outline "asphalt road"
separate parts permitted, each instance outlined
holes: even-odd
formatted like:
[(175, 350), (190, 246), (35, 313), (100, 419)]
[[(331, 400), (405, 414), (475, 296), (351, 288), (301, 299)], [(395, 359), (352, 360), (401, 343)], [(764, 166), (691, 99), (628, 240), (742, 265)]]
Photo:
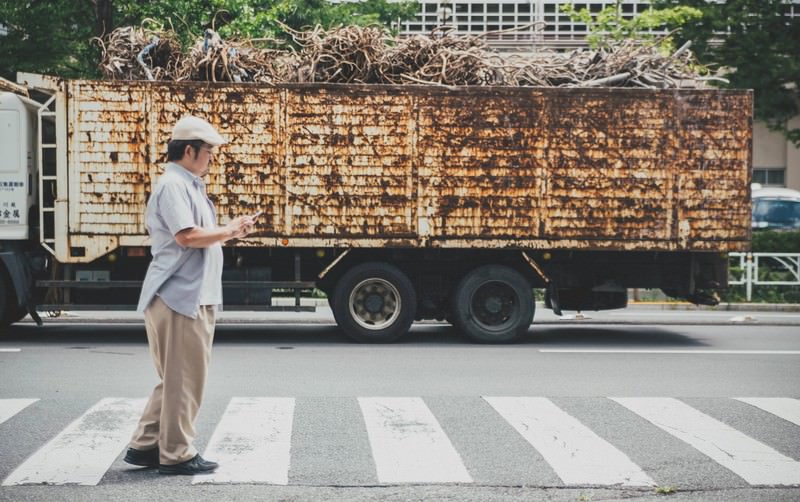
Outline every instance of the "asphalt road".
[[(527, 337), (518, 344), (502, 346), (473, 345), (445, 324), (417, 324), (399, 344), (361, 345), (351, 343), (332, 325), (324, 310), (316, 314), (225, 313), (217, 331), (205, 402), (198, 421), (197, 448), (230, 467), (214, 479), (171, 478), (127, 466), (120, 457), (144, 398), (155, 383), (142, 325), (134, 315), (119, 313), (76, 313), (66, 318), (48, 319), (43, 329), (24, 322), (5, 331), (0, 340), (0, 474), (0, 500), (499, 500), (656, 500), (671, 492), (670, 500), (800, 500), (800, 315), (796, 312), (697, 312), (632, 309), (588, 315), (589, 319), (559, 319), (540, 311)], [(226, 442), (235, 431), (236, 455)]]

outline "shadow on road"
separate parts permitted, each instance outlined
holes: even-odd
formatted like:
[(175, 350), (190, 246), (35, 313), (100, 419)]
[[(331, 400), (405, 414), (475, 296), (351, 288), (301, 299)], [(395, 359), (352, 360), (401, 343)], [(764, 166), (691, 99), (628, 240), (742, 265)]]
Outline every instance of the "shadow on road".
[[(565, 346), (578, 347), (590, 345), (594, 347), (612, 346), (617, 347), (697, 347), (708, 345), (698, 339), (671, 328), (654, 326), (630, 325), (608, 327), (586, 326), (546, 326), (534, 324), (525, 336), (515, 345), (528, 346)], [(42, 327), (22, 324), (5, 328), (0, 339), (1, 343), (48, 343), (88, 345), (97, 344), (106, 345), (147, 343), (144, 326), (137, 324), (53, 324)], [(215, 344), (246, 344), (261, 343), (269, 345), (288, 345), (353, 344), (335, 325), (228, 324), (217, 325)], [(399, 341), (396, 345), (454, 345), (479, 348), (486, 345), (473, 344), (457, 330), (446, 324), (416, 324), (408, 334)]]
[(594, 347), (612, 346), (617, 347), (635, 346), (640, 347), (699, 347), (709, 345), (698, 339), (670, 328), (650, 326), (634, 326), (600, 327), (587, 326), (577, 327), (538, 327), (534, 325), (522, 343), (546, 346), (555, 345), (583, 346), (590, 345)]

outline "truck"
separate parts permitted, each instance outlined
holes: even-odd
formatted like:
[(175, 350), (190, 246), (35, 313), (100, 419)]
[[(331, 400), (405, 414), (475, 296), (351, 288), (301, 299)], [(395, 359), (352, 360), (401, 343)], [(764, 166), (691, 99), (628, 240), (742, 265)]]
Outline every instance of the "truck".
[[(625, 308), (630, 288), (655, 288), (695, 304), (714, 305), (728, 280), (728, 253), (748, 251), (751, 229), (752, 92), (748, 90), (331, 84), (266, 84), (194, 82), (66, 80), (20, 73), (16, 83), (0, 95), (0, 318), (4, 327), (38, 311), (129, 308), (135, 305), (150, 256), (143, 209), (166, 161), (166, 145), (176, 119), (189, 113), (208, 119), (230, 142), (221, 149), (205, 181), (221, 222), (262, 211), (254, 234), (226, 244), (223, 280), (225, 309), (309, 310), (300, 297), (310, 291), (325, 293), (340, 330), (359, 342), (392, 342), (407, 332), (415, 320), (443, 319), (477, 342), (510, 342), (529, 332), (538, 296), (554, 313)], [(275, 305), (275, 290), (295, 297), (292, 305)]]

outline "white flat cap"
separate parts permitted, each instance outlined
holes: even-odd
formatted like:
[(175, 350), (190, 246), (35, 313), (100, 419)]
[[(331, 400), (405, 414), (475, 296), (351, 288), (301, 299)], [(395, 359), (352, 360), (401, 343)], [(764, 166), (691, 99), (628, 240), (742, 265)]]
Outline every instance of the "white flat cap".
[(174, 127), (172, 133), (171, 140), (201, 140), (206, 143), (213, 146), (228, 143), (215, 129), (210, 123), (196, 116), (187, 115), (181, 118)]

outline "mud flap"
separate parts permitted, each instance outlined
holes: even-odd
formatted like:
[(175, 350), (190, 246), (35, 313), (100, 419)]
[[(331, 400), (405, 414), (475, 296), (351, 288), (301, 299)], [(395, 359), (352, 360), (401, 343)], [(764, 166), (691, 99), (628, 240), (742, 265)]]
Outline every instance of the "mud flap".
[(554, 313), (559, 316), (562, 316), (561, 308), (558, 293), (558, 289), (553, 281), (549, 281), (547, 285), (547, 290), (548, 300), (549, 306)]

